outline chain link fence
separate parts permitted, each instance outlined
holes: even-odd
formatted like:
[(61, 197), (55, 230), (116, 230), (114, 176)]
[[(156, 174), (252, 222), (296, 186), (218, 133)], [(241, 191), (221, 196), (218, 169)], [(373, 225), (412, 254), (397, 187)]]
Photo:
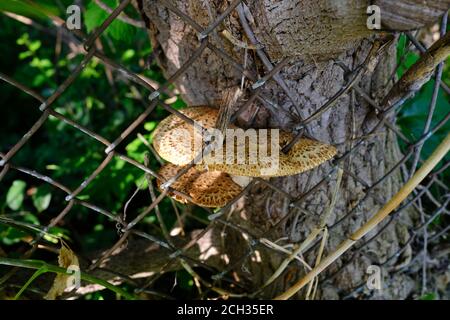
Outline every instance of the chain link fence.
[[(122, 213), (114, 212), (77, 197), (101, 173), (107, 174), (107, 167), (115, 157), (138, 168), (148, 176), (161, 179), (146, 163), (141, 163), (117, 151), (127, 137), (147, 119), (151, 117), (157, 105), (193, 125), (193, 121), (162, 100), (160, 95), (170, 86), (208, 49), (215, 53), (253, 83), (249, 98), (232, 117), (232, 121), (256, 100), (260, 101), (273, 112), (283, 112), (274, 103), (261, 94), (266, 82), (275, 81), (281, 85), (288, 98), (293, 94), (285, 87), (279, 71), (289, 65), (289, 59), (285, 59), (273, 66), (267, 59), (270, 71), (258, 79), (223, 49), (212, 44), (208, 38), (216, 29), (234, 10), (238, 10), (242, 0), (236, 0), (207, 27), (203, 28), (195, 20), (165, 0), (159, 2), (198, 32), (198, 47), (193, 55), (158, 89), (124, 66), (113, 61), (93, 44), (132, 1), (124, 0), (109, 15), (99, 28), (87, 36), (76, 30), (72, 31), (85, 49), (83, 60), (67, 79), (63, 81), (50, 97), (45, 98), (9, 76), (0, 73), (0, 78), (39, 101), (36, 105), (43, 114), (10, 150), (1, 150), (0, 179), (17, 171), (46, 183), (66, 194), (66, 207), (41, 230), (35, 238), (30, 249), (22, 258), (30, 258), (47, 231), (60, 223), (75, 206), (83, 206), (95, 214), (103, 215), (116, 223), (120, 236), (116, 244), (89, 266), (88, 273), (98, 268), (131, 235), (143, 238), (169, 250), (171, 255), (159, 273), (164, 274), (174, 262), (179, 263), (211, 290), (224, 281), (234, 284), (237, 289), (235, 296), (259, 296), (248, 292), (230, 276), (230, 272), (254, 253), (258, 246), (263, 246), (280, 254), (280, 249), (266, 242), (272, 231), (292, 215), (290, 211), (260, 237), (252, 236), (252, 232), (224, 218), (221, 214), (228, 210), (256, 184), (267, 185), (288, 199), (290, 208), (301, 208), (302, 201), (335, 176), (340, 164), (362, 145), (368, 136), (356, 138), (350, 149), (333, 160), (333, 167), (329, 173), (324, 175), (319, 183), (311, 187), (297, 199), (267, 180), (256, 178), (232, 201), (216, 212), (203, 208), (215, 218), (186, 245), (178, 247), (166, 232), (163, 237), (141, 231), (136, 228), (144, 217), (154, 210), (160, 216), (158, 205), (167, 196), (168, 190), (157, 195), (150, 182), (151, 204), (132, 221), (127, 221)], [(53, 105), (74, 82), (86, 66), (94, 57), (126, 78), (150, 92), (148, 106), (117, 138), (111, 141), (56, 111)], [(33, 169), (14, 165), (14, 157), (42, 127), (50, 116), (64, 122), (104, 146), (105, 156), (100, 165), (74, 189), (67, 187), (63, 181), (58, 181)], [(434, 95), (429, 107), (430, 112), (422, 136), (414, 141), (404, 135), (387, 116), (387, 111), (383, 110), (358, 87), (358, 81), (366, 66), (351, 70), (342, 65), (347, 75), (347, 84), (328, 101), (308, 118), (300, 120), (293, 114), (288, 115), (299, 122), (298, 132), (289, 147), (293, 145), (303, 134), (304, 127), (332, 108), (339, 98), (353, 91), (361, 95), (378, 114), (379, 123), (371, 133), (384, 129), (391, 130), (408, 146), (403, 157), (387, 174), (371, 186), (354, 173), (344, 169), (343, 176), (351, 177), (364, 187), (365, 196), (361, 201), (365, 201), (382, 181), (402, 169), (412, 174), (422, 161), (420, 154), (422, 147), (433, 135), (450, 120), (449, 112), (434, 126), (430, 125), (438, 91), (443, 90), (448, 96), (450, 89), (441, 79), (443, 67), (441, 63), (435, 71)], [(421, 210), (426, 210), (418, 204), (420, 200), (426, 198), (435, 204), (435, 210), (426, 214), (427, 218), (411, 229), (409, 241), (380, 265), (387, 265), (415, 241), (419, 241), (426, 227), (438, 217), (449, 213), (450, 189), (442, 179), (442, 173), (449, 168), (450, 162), (446, 161), (440, 168), (435, 170), (413, 195), (392, 213), (384, 225), (372, 236), (357, 243), (357, 249), (350, 254), (344, 254), (342, 266), (326, 278), (332, 278), (344, 270), (347, 265), (360, 258), (361, 251), (384, 232), (406, 208), (413, 206)], [(226, 226), (248, 235), (250, 246), (243, 256), (224, 270), (218, 270), (185, 253), (204, 235), (213, 227), (218, 225)], [(442, 224), (432, 237), (426, 239), (430, 243), (447, 236), (450, 226)], [(154, 292), (151, 288), (152, 280), (134, 287), (135, 292), (146, 292), (168, 298), (166, 294)], [(411, 45), (408, 49), (422, 52), (426, 50), (413, 34), (407, 32)], [(193, 270), (193, 266), (200, 266), (214, 274), (209, 281), (202, 278)], [(345, 292), (344, 297), (360, 296), (366, 283), (361, 283), (350, 292)], [(330, 232), (351, 217), (355, 210), (351, 211), (327, 228)], [(174, 181), (195, 164), (191, 163), (176, 175)], [(115, 274), (124, 281), (130, 283), (128, 275)], [(4, 218), (0, 222), (14, 225), (14, 221)], [(446, 30), (446, 18), (442, 24), (442, 30)], [(431, 192), (431, 188), (436, 188), (438, 196)], [(317, 248), (318, 242), (308, 250)], [(418, 257), (422, 252), (414, 252)], [(18, 270), (10, 270), (10, 275)], [(154, 158), (159, 159), (157, 155), (153, 153)]]

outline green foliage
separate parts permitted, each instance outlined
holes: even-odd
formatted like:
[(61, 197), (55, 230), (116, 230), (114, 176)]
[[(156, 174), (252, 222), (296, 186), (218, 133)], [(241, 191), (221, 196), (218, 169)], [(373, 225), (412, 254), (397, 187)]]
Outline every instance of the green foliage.
[(46, 20), (48, 16), (55, 15), (59, 15), (61, 10), (56, 6), (54, 1), (50, 0), (39, 0), (39, 4), (33, 3), (35, 1), (27, 0), (7, 0), (5, 1), (0, 1), (0, 12), (8, 12), (32, 18), (36, 18)]
[[(428, 119), (430, 112), (431, 102), (435, 85), (435, 76), (417, 92), (413, 98), (406, 101), (401, 107), (397, 115), (397, 124), (406, 137), (413, 142), (417, 141), (424, 136), (425, 125)], [(401, 77), (408, 68), (417, 61), (419, 57), (417, 53), (411, 52), (406, 52), (405, 48), (409, 45), (406, 36), (402, 35), (399, 40), (398, 48), (398, 63), (397, 76)], [(450, 122), (447, 121), (441, 128), (425, 141), (421, 150), (420, 156), (422, 160), (427, 159), (450, 131)], [(431, 120), (430, 129), (433, 129), (450, 112), (450, 98), (441, 88), (438, 94), (434, 111)], [(445, 65), (443, 72), (441, 81), (447, 84), (450, 84), (450, 78), (449, 59)], [(450, 170), (445, 170), (440, 177), (444, 184), (450, 185)], [(440, 215), (430, 225), (431, 228), (446, 224)], [(401, 149), (406, 153), (408, 146), (403, 140), (399, 139)], [(439, 194), (434, 185), (430, 190), (434, 196), (438, 196)], [(433, 299), (431, 293), (421, 298), (427, 300)], [(448, 154), (445, 159), (437, 167), (438, 170), (449, 158)], [(434, 209), (434, 203), (430, 206)], [(425, 200), (425, 206), (428, 206)]]
[[(116, 18), (108, 27), (105, 31), (104, 35), (108, 35), (115, 40), (124, 41), (130, 44), (136, 31), (133, 27), (117, 19)], [(99, 7), (96, 3), (92, 1), (87, 7), (85, 15), (85, 24), (88, 32), (90, 32), (101, 25), (103, 22), (109, 15), (106, 11)], [(105, 0), (102, 2), (111, 8), (114, 8), (118, 6), (119, 2), (118, 0)]]
[(399, 67), (397, 70), (397, 76), (400, 77), (419, 59), (419, 55), (416, 52), (407, 50), (407, 47), (409, 43), (406, 36), (405, 35), (401, 35), (398, 42), (397, 49), (397, 65), (398, 63)]
[[(52, 106), (59, 113), (112, 141), (144, 110), (143, 98), (149, 94), (113, 71), (112, 78), (109, 82), (105, 68), (98, 60), (92, 59), (76, 80)], [(32, 89), (44, 97), (50, 96), (82, 60), (83, 55), (73, 55), (64, 43), (61, 54), (55, 55), (55, 38), (50, 34), (39, 31), (9, 18), (1, 18), (0, 23), (2, 49), (8, 59), (0, 60), (0, 70)], [(105, 157), (104, 146), (82, 132), (51, 116), (26, 145), (13, 158), (14, 163), (37, 171), (61, 182), (73, 190), (96, 169)], [(47, 183), (10, 170), (0, 185), (0, 215), (4, 214), (19, 222), (37, 225), (45, 225), (62, 211), (65, 204), (65, 194)], [(121, 213), (126, 202), (137, 187), (142, 190), (128, 207), (128, 215), (135, 216), (150, 203), (144, 172), (115, 157), (99, 176), (94, 179), (78, 197), (91, 202), (112, 212)], [(146, 32), (115, 20), (101, 37), (105, 54), (115, 61), (125, 64), (133, 71), (160, 82), (164, 79), (156, 66), (145, 67), (151, 50)], [(47, 232), (75, 242), (83, 251), (110, 246), (117, 238), (115, 227), (106, 217), (80, 206), (75, 206), (70, 212), (62, 226), (52, 228)], [(2, 117), (0, 128), (0, 151), (5, 152), (20, 139), (41, 114), (38, 110), (39, 102), (2, 81), (0, 103), (8, 117)], [(48, 17), (54, 14), (64, 18), (66, 13), (58, 9), (53, 1), (34, 3), (25, 0), (12, 3), (0, 2), (0, 10), (6, 10), (32, 18), (39, 16), (38, 22), (50, 30), (55, 29)], [(138, 131), (148, 140), (159, 120), (168, 114), (159, 107), (141, 127), (120, 145), (117, 150), (138, 161), (143, 162), (143, 155), (148, 149), (137, 136)], [(0, 224), (0, 239), (4, 245), (17, 245), (36, 232), (15, 226)], [(109, 15), (92, 1), (87, 5), (84, 19), (86, 31), (91, 31), (102, 23)], [(164, 201), (159, 208), (167, 217), (169, 227), (175, 221), (170, 202)], [(155, 216), (150, 214), (143, 224), (155, 226)], [(112, 8), (118, 6), (119, 1), (103, 1)], [(151, 164), (153, 170), (157, 170), (158, 164), (152, 157)], [(54, 238), (45, 235), (45, 241), (55, 242)], [(63, 0), (63, 5), (69, 5), (73, 2)], [(126, 14), (138, 16), (136, 12), (131, 11)]]
[(437, 298), (435, 293), (427, 293), (425, 294), (418, 299), (422, 300), (436, 300)]
[[(407, 100), (401, 108), (397, 118), (397, 124), (405, 135), (412, 141), (416, 141), (423, 136), (424, 127), (428, 117), (435, 84), (435, 78), (433, 78), (421, 88), (412, 99)], [(419, 59), (419, 55), (415, 52), (406, 50), (410, 42), (405, 35), (401, 35), (397, 48), (398, 65), (397, 74), (398, 78)], [(447, 94), (443, 90), (439, 90), (436, 104), (431, 123), (431, 129), (435, 127), (448, 113), (450, 109), (450, 100)], [(443, 139), (450, 130), (450, 122), (447, 122), (443, 127), (432, 135), (425, 143), (421, 151), (421, 159), (427, 159)], [(443, 83), (450, 83), (450, 58), (445, 65), (443, 72), (442, 79)], [(443, 174), (446, 181), (450, 181), (450, 173), (447, 169)], [(406, 146), (404, 142), (400, 141), (401, 147), (406, 151)]]
[(32, 195), (32, 199), (34, 207), (35, 207), (38, 212), (41, 212), (45, 210), (49, 207), (51, 200), (52, 196), (49, 185), (44, 185), (37, 188), (36, 187), (36, 192)]
[[(414, 98), (406, 102), (399, 113), (398, 123), (404, 133), (413, 140), (416, 140), (422, 136), (427, 117), (429, 113), (429, 109), (435, 81), (431, 80), (418, 92)], [(445, 93), (441, 90), (439, 93), (431, 125), (432, 129), (439, 121), (443, 119), (450, 109), (450, 103)], [(448, 122), (425, 143), (423, 150), (423, 157), (427, 158), (443, 138), (450, 129), (450, 123)]]
[[(27, 287), (39, 276), (44, 273), (48, 273), (49, 272), (59, 274), (67, 274), (67, 269), (62, 267), (49, 264), (44, 261), (38, 260), (14, 259), (0, 257), (0, 265), (3, 265), (19, 267), (23, 267), (37, 270), (29, 280), (22, 288), (16, 296), (17, 299), (23, 291), (21, 290)], [(104, 280), (91, 275), (85, 273), (81, 270), (80, 276), (81, 280), (86, 281), (90, 283), (98, 284), (112, 291), (117, 295), (122, 297), (128, 300), (134, 300), (137, 298), (135, 295), (128, 292), (122, 288), (115, 286), (108, 282)]]

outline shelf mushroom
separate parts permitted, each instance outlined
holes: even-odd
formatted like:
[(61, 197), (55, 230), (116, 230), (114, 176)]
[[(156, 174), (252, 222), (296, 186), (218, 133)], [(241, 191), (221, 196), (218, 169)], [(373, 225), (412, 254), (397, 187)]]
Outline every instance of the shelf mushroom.
[[(205, 207), (222, 207), (237, 196), (243, 190), (240, 186), (234, 182), (228, 174), (222, 172), (201, 170), (194, 167), (189, 169), (186, 173), (179, 177), (171, 186), (172, 189), (185, 194), (189, 196), (192, 203)], [(167, 180), (176, 175), (183, 167), (168, 163), (161, 167), (158, 173), (162, 177)], [(182, 203), (188, 203), (188, 199), (179, 194), (170, 193), (169, 196)], [(158, 188), (161, 189), (162, 181), (158, 180), (157, 183)]]
[[(293, 134), (276, 129), (274, 134), (271, 130), (261, 129), (245, 132), (241, 129), (229, 126), (232, 130), (241, 130), (233, 132), (236, 138), (229, 139), (228, 130), (226, 138), (220, 148), (214, 149), (214, 154), (222, 154), (221, 161), (211, 161), (208, 155), (202, 158), (196, 165), (199, 170), (218, 171), (228, 173), (236, 182), (238, 177), (261, 177), (265, 178), (282, 176), (295, 175), (314, 168), (334, 157), (337, 151), (334, 146), (303, 137), (286, 153), (282, 152), (282, 148), (295, 138)], [(153, 138), (153, 145), (160, 156), (171, 163), (178, 165), (185, 165), (192, 161), (201, 150), (204, 144), (196, 141), (203, 142), (202, 131), (175, 115), (171, 115), (160, 122), (155, 131)], [(197, 122), (205, 129), (211, 129), (215, 127), (218, 116), (218, 110), (207, 106), (185, 108), (179, 112)], [(246, 137), (254, 133), (253, 142), (247, 142)], [(264, 135), (269, 135), (264, 139), (259, 139)]]
[[(260, 144), (253, 151), (249, 149), (249, 144), (245, 142), (245, 151), (239, 156), (237, 151), (239, 147), (235, 141), (233, 151), (233, 158), (228, 157), (227, 161), (202, 163), (198, 165), (199, 168), (204, 169), (222, 171), (234, 176), (259, 177), (267, 178), (294, 175), (310, 170), (331, 159), (336, 155), (337, 151), (335, 147), (318, 141), (306, 138), (302, 138), (296, 143), (292, 147), (286, 154), (282, 152), (283, 147), (294, 139), (294, 135), (287, 132), (279, 131), (278, 140), (279, 145), (276, 149), (275, 154), (270, 156), (261, 155)], [(267, 143), (268, 149), (267, 154), (271, 154), (270, 145), (271, 144)], [(224, 158), (225, 156), (227, 146), (223, 148)]]
[[(162, 158), (171, 163), (178, 165), (185, 165), (192, 161), (196, 155), (194, 151), (201, 151), (201, 143), (196, 149), (194, 143), (195, 139), (202, 139), (202, 133), (195, 129), (193, 125), (185, 121), (180, 117), (176, 115), (170, 115), (161, 121), (156, 128), (153, 135), (153, 145), (156, 151)], [(218, 109), (205, 106), (199, 106), (195, 107), (190, 107), (180, 110), (180, 112), (200, 125), (205, 128), (214, 128), (218, 117)]]

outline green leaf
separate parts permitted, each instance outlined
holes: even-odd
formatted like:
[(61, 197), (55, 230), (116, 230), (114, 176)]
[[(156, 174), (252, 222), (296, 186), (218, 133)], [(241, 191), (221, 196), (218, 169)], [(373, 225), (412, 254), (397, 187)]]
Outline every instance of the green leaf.
[(135, 55), (136, 54), (135, 50), (131, 49), (129, 49), (125, 51), (122, 55), (122, 60), (125, 61), (132, 59)]
[(19, 45), (27, 45), (25, 44), (29, 43), (29, 34), (27, 33), (25, 33), (17, 39), (16, 42)]
[(46, 19), (52, 15), (59, 15), (59, 11), (57, 6), (53, 3), (51, 5), (49, 1), (40, 0), (38, 5), (36, 2), (21, 0), (8, 0), (6, 1), (0, 1), (0, 11), (11, 12), (20, 15), (32, 18)]
[[(40, 48), (42, 44), (41, 41), (37, 40), (36, 41), (30, 42), (29, 47), (30, 51), (35, 52)], [(51, 64), (51, 63), (48, 59), (47, 61)]]
[(17, 243), (20, 242), (23, 237), (27, 236), (27, 234), (26, 233), (22, 231), (12, 227), (8, 227), (5, 231), (1, 232), (1, 238), (0, 236), (1, 242), (5, 245), (12, 245)]
[(18, 210), (21, 206), (24, 199), (24, 192), (26, 187), (26, 183), (23, 181), (19, 180), (15, 180), (9, 190), (8, 190), (6, 202), (9, 208), (13, 210)]
[(37, 192), (33, 194), (32, 198), (33, 204), (37, 210), (38, 212), (42, 212), (48, 208), (52, 197), (51, 193), (48, 189), (47, 187), (43, 186), (37, 188)]
[[(123, 41), (129, 43), (134, 35), (136, 30), (135, 28), (121, 21), (116, 19), (109, 25), (104, 34), (110, 35), (113, 39)], [(87, 7), (85, 15), (85, 24), (88, 32), (92, 31), (103, 23), (109, 15), (107, 12), (95, 4), (95, 2), (91, 2)], [(107, 0), (103, 2), (111, 8), (117, 7), (118, 3), (114, 0)]]
[(144, 129), (151, 132), (152, 131), (156, 128), (157, 122), (155, 121), (151, 121), (144, 124)]
[(144, 151), (147, 149), (141, 140), (137, 138), (130, 143), (126, 146), (127, 155), (138, 161), (142, 162), (144, 159)]
[(31, 224), (38, 225), (40, 224), (38, 218), (34, 215), (31, 213), (26, 213), (23, 218), (24, 221)]
[(136, 187), (140, 189), (140, 190), (144, 190), (147, 189), (148, 185), (147, 179), (146, 179), (145, 175), (143, 175), (140, 177), (135, 181)]
[(34, 54), (30, 51), (26, 51), (19, 54), (19, 59), (22, 60), (27, 58), (33, 55)]
[[(99, 7), (92, 1), (93, 2), (90, 2), (86, 9), (86, 11), (84, 17), (85, 24), (88, 32), (89, 32), (93, 31), (96, 27), (100, 26), (103, 21), (107, 18), (107, 14), (104, 10)], [(110, 1), (105, 1), (105, 5), (106, 3), (108, 6)]]
[(131, 26), (119, 20), (115, 20), (108, 28), (109, 33), (113, 39), (118, 40), (120, 40), (129, 43), (132, 38), (134, 34), (135, 29)]
[(420, 300), (436, 300), (436, 294), (434, 293), (428, 293), (424, 294), (424, 295), (420, 297)]

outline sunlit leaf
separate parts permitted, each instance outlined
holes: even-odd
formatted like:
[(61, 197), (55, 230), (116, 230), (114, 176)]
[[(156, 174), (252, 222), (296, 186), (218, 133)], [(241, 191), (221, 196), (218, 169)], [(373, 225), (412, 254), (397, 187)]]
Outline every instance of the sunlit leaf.
[(8, 191), (7, 195), (6, 202), (9, 208), (13, 210), (18, 210), (22, 205), (24, 198), (24, 194), (26, 186), (26, 182), (19, 180), (15, 180), (12, 185)]
[[(101, 8), (94, 2), (90, 2), (86, 9), (85, 18), (85, 22), (88, 32), (90, 32), (101, 25), (107, 18), (109, 15), (106, 11)], [(121, 21), (116, 19), (109, 25), (104, 34), (109, 35), (116, 40), (130, 42), (135, 32), (135, 28)], [(104, 4), (111, 8), (116, 8), (118, 4), (116, 0), (104, 0)]]
[(34, 205), (38, 212), (42, 212), (48, 208), (52, 197), (51, 193), (48, 189), (47, 187), (37, 187), (37, 192), (33, 194), (32, 199)]
[(144, 129), (148, 131), (153, 131), (155, 128), (157, 124), (157, 122), (153, 121), (149, 122), (148, 122), (144, 124)]

